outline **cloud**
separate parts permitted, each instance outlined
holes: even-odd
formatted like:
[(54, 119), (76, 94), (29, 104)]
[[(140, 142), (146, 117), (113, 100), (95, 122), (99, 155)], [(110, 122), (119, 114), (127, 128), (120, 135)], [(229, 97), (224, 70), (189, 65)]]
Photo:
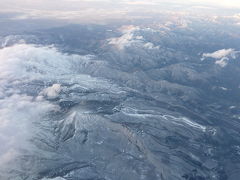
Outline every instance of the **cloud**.
[(229, 58), (236, 59), (237, 56), (240, 52), (235, 50), (236, 49), (221, 49), (223, 50), (219, 50), (212, 53), (203, 53), (202, 58), (201, 60), (205, 60), (207, 58), (211, 58), (216, 59), (215, 64), (220, 65), (218, 66), (224, 67), (229, 63), (227, 62), (231, 59)]
[(25, 94), (14, 94), (14, 95), (4, 97), (4, 98), (0, 99), (0, 145), (1, 143), (0, 150), (0, 167), (6, 163), (7, 163), (16, 157), (20, 152), (20, 150), (30, 146), (29, 141), (32, 138), (33, 132), (36, 133), (36, 128), (34, 127), (34, 123), (41, 120), (46, 113), (52, 111), (57, 111), (58, 107), (44, 100), (39, 100), (33, 97), (29, 96)]
[(134, 32), (139, 30), (140, 28), (136, 26), (131, 25), (129, 26), (124, 26), (119, 30), (123, 33), (122, 36), (116, 38), (112, 38), (108, 40), (110, 45), (114, 45), (120, 49), (124, 49), (125, 47), (130, 46), (134, 43), (140, 43), (142, 42), (142, 38), (136, 37), (135, 38)]
[(216, 59), (219, 59), (227, 56), (235, 52), (235, 50), (233, 49), (221, 49), (223, 50), (219, 50), (212, 53), (204, 53), (203, 56), (204, 58), (209, 57)]
[(53, 84), (52, 86), (47, 88), (42, 91), (42, 93), (43, 95), (48, 97), (49, 98), (56, 98), (59, 94), (61, 91), (61, 85), (59, 84)]
[[(0, 49), (0, 145), (0, 168), (8, 164), (24, 152), (34, 152), (34, 147), (30, 140), (34, 139), (34, 137), (42, 130), (35, 125), (41, 122), (47, 123), (50, 118), (51, 120), (51, 112), (56, 112), (60, 110), (59, 105), (52, 98), (59, 97), (62, 89), (63, 83), (65, 88), (71, 88), (71, 84), (74, 84), (74, 88), (79, 88), (89, 90), (97, 88), (99, 91), (110, 92), (108, 91), (114, 92), (115, 90), (113, 85), (109, 82), (103, 79), (99, 79), (86, 75), (80, 73), (79, 70), (83, 69), (87, 63), (91, 61), (92, 56), (69, 55), (59, 52), (56, 48), (49, 46), (44, 47), (35, 45), (23, 44), (18, 44)], [(65, 87), (68, 83), (69, 87)]]
[(150, 42), (148, 42), (146, 43), (142, 46), (148, 49), (158, 49), (160, 47), (158, 46), (154, 46), (154, 44)]
[(128, 26), (124, 26), (120, 28), (120, 32), (122, 33), (122, 36), (108, 39), (108, 44), (113, 45), (118, 48), (118, 49), (123, 50), (127, 47), (134, 46), (140, 46), (147, 49), (158, 49), (159, 47), (160, 46), (155, 46), (153, 43), (149, 42), (147, 42), (141, 34), (141, 31), (149, 31), (149, 28), (145, 29), (141, 29), (141, 28), (137, 26), (130, 25)]
[(229, 58), (225, 57), (222, 58), (222, 59), (215, 61), (215, 64), (220, 65), (218, 66), (224, 67), (228, 64)]

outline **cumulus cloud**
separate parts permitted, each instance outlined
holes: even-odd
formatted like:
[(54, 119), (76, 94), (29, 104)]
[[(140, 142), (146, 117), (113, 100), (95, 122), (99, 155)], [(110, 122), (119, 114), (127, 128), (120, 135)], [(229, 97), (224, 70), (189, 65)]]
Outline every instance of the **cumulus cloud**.
[(237, 56), (240, 52), (230, 48), (231, 49), (224, 49), (216, 51), (212, 53), (203, 53), (202, 58), (201, 60), (205, 60), (207, 58), (212, 58), (216, 60), (215, 63), (216, 64), (222, 67), (225, 67), (228, 63), (228, 62), (232, 57), (232, 59), (236, 59)]
[(47, 88), (42, 91), (42, 93), (43, 95), (48, 97), (49, 98), (56, 98), (59, 94), (61, 91), (61, 85), (59, 84), (53, 84), (52, 86)]
[(204, 53), (203, 56), (204, 58), (209, 57), (216, 59), (220, 59), (229, 55), (236, 52), (235, 51), (234, 49), (221, 49), (223, 50), (219, 50), (212, 53)]

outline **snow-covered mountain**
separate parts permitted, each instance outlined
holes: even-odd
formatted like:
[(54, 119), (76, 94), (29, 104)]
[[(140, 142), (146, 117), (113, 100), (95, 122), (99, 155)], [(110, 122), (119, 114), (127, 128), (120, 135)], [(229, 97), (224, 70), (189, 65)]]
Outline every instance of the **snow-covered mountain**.
[(156, 23), (148, 22), (119, 24), (113, 23), (102, 25), (70, 25), (17, 31), (1, 34), (0, 43), (0, 179), (7, 180), (46, 180), (50, 179), (59, 180), (101, 179), (108, 180), (158, 180), (238, 180), (240, 164), (240, 95), (240, 37), (236, 33), (239, 27), (229, 22), (231, 27), (223, 28), (227, 20), (212, 23), (213, 19), (194, 18), (181, 19), (177, 24), (173, 22)]

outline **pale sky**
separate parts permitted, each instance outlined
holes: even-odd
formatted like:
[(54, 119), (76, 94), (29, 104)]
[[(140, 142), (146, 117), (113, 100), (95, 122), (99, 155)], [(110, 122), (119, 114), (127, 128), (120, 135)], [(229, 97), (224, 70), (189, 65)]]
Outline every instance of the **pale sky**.
[(70, 19), (74, 20), (79, 19), (83, 20), (86, 19), (96, 19), (94, 20), (103, 19), (113, 18), (121, 19), (121, 18), (125, 19), (129, 17), (133, 18), (133, 14), (135, 15), (148, 14), (154, 13), (166, 10), (174, 11), (185, 11), (188, 7), (187, 11), (194, 11), (191, 6), (197, 7), (205, 9), (210, 8), (216, 8), (219, 12), (224, 13), (224, 8), (230, 9), (233, 8), (240, 12), (240, 0), (0, 0), (1, 7), (0, 12), (16, 12), (21, 14), (16, 18), (20, 19), (35, 18), (45, 18)]
[(194, 4), (211, 5), (216, 6), (231, 7), (236, 8), (236, 7), (240, 8), (240, 0), (0, 0), (2, 10), (5, 7), (10, 7), (12, 6), (26, 8), (26, 7), (37, 8), (41, 8), (45, 7), (46, 8), (50, 7), (54, 8), (54, 4), (56, 8), (57, 7), (63, 5), (67, 8), (71, 8), (71, 4), (80, 5), (85, 4), (94, 5), (94, 4), (99, 6), (108, 4), (114, 5), (115, 4), (126, 4), (131, 5), (129, 4), (136, 5), (150, 5), (162, 3), (185, 4)]

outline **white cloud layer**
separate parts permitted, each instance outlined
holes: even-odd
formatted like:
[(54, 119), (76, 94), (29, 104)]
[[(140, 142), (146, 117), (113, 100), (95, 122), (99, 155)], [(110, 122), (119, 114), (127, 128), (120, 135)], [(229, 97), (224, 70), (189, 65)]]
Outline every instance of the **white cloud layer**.
[(31, 150), (32, 146), (29, 140), (40, 130), (33, 125), (48, 118), (47, 114), (55, 111), (59, 111), (59, 106), (48, 100), (59, 96), (62, 89), (62, 84), (72, 84), (76, 87), (87, 89), (92, 89), (96, 88), (101, 89), (106, 89), (106, 91), (114, 90), (114, 86), (105, 80), (94, 78), (79, 73), (78, 71), (82, 64), (86, 63), (91, 60), (91, 56), (70, 55), (61, 53), (52, 47), (42, 47), (24, 44), (20, 44), (0, 49), (0, 169), (4, 165), (20, 154), (21, 150)]
[(15, 94), (8, 97), (7, 96), (0, 100), (0, 142), (1, 146), (0, 147), (0, 166), (10, 161), (18, 155), (19, 151), (20, 150), (31, 146), (28, 142), (32, 136), (34, 130), (33, 124), (37, 121), (41, 121), (44, 114), (51, 111), (55, 111), (58, 109), (57, 106), (53, 105), (48, 102), (44, 100), (37, 100), (36, 98), (23, 94)]

